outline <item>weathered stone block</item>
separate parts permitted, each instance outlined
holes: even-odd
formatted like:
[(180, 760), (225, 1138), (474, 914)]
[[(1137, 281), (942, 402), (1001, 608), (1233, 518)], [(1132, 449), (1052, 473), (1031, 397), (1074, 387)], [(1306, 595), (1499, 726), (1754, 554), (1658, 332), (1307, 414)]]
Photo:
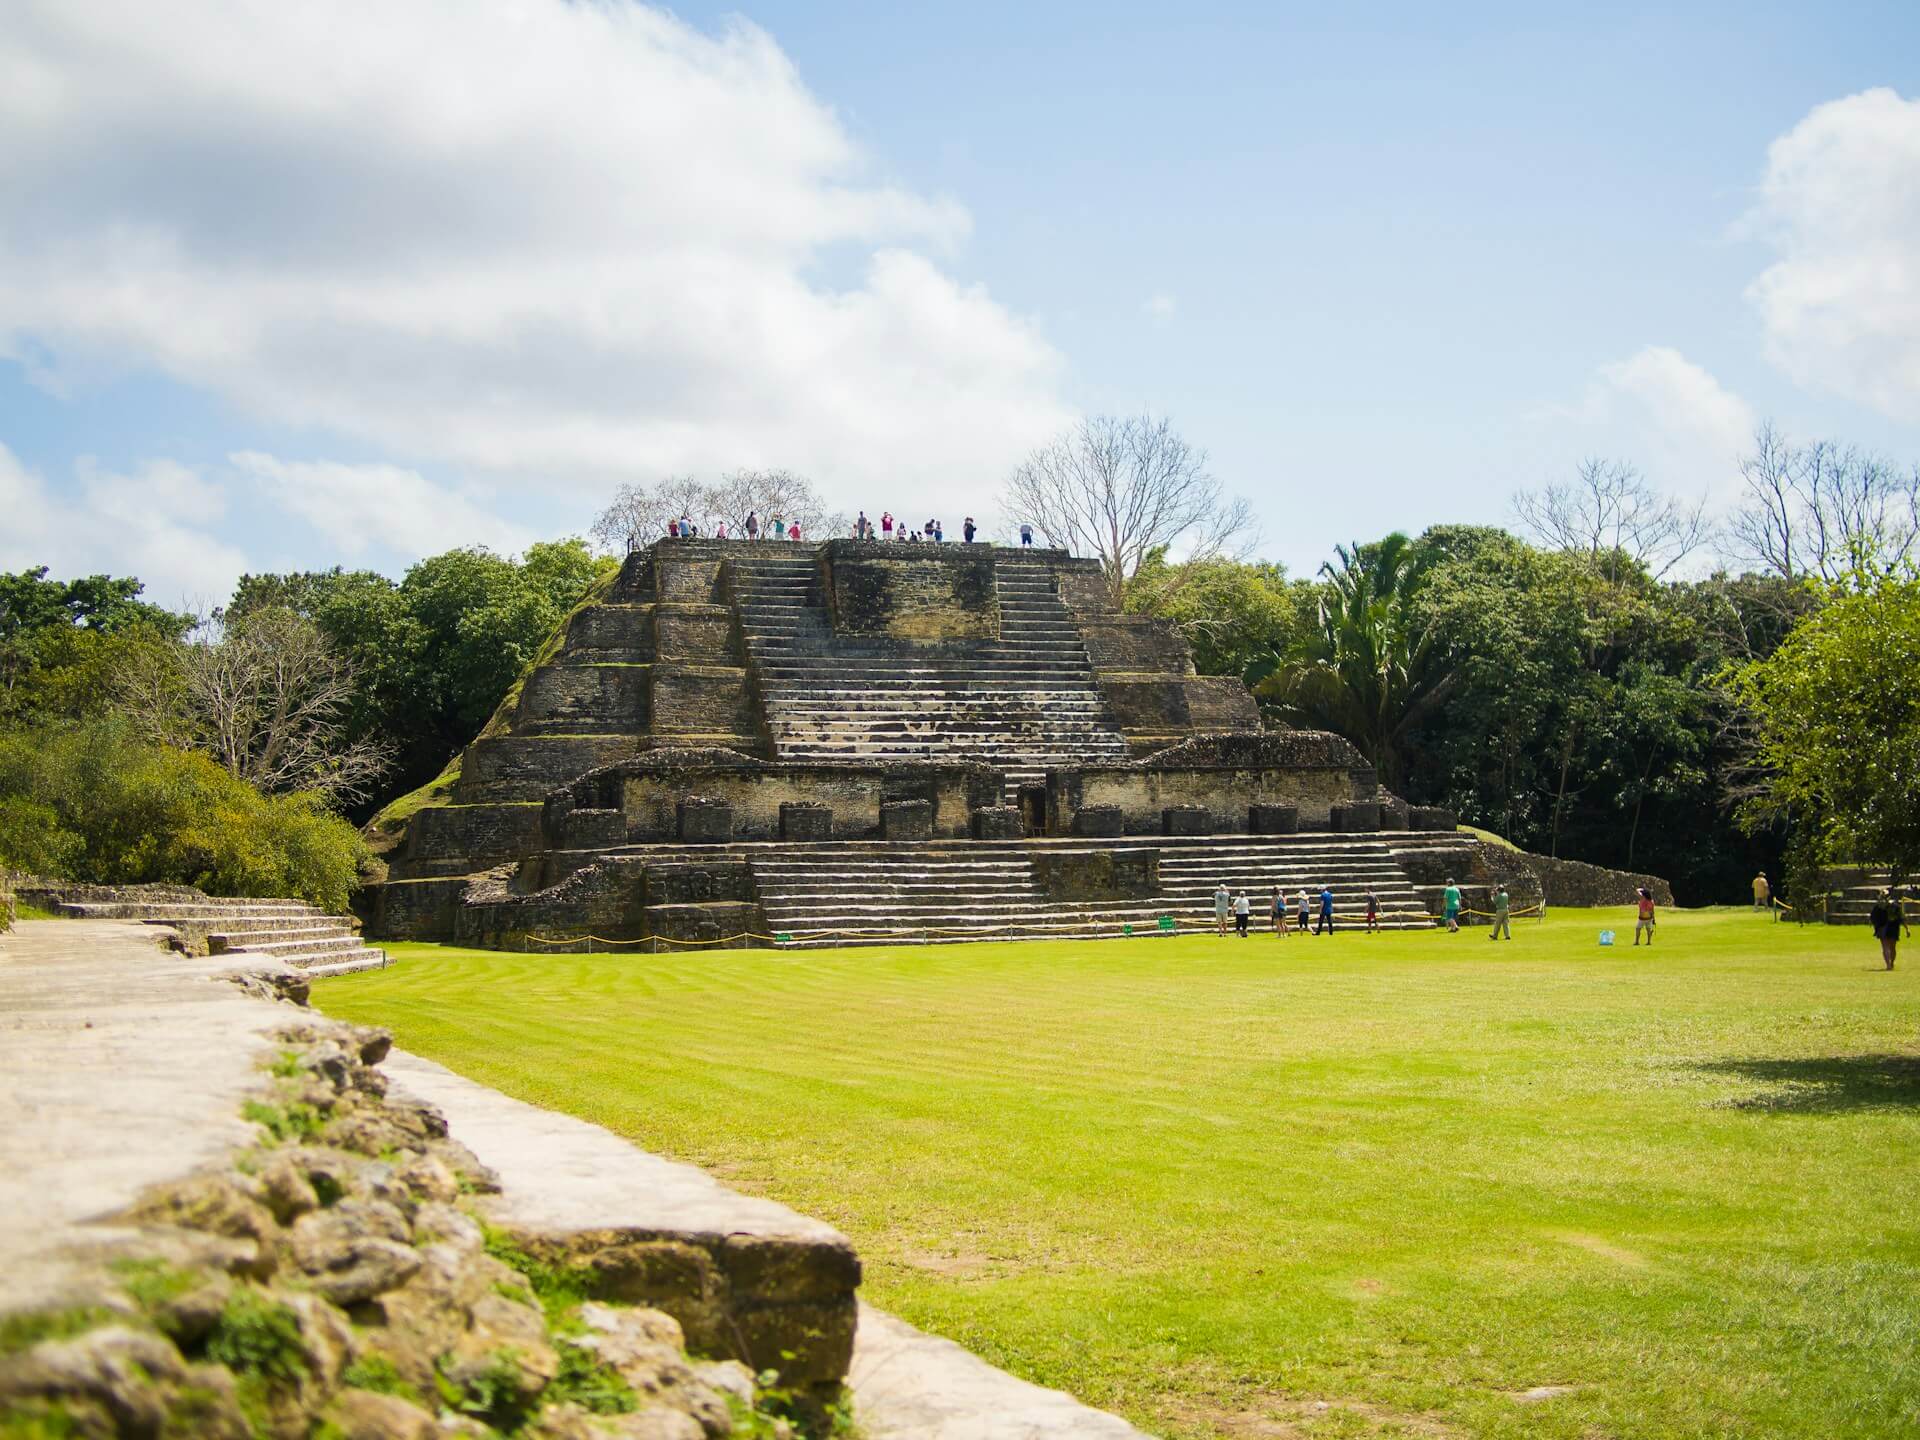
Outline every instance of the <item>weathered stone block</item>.
[(1169, 836), (1196, 836), (1210, 833), (1209, 814), (1205, 807), (1196, 805), (1176, 805), (1164, 807), (1162, 811), (1162, 833)]
[(661, 605), (655, 611), (655, 651), (660, 660), (709, 665), (730, 665), (735, 658), (731, 608), (723, 606)]
[(792, 841), (818, 841), (832, 838), (833, 812), (831, 805), (807, 802), (786, 802), (779, 805), (779, 831), (781, 839)]
[(1409, 806), (1408, 817), (1408, 828), (1417, 831), (1453, 831), (1457, 829), (1457, 816), (1450, 808), (1439, 806), (1417, 806)]
[(1271, 803), (1249, 805), (1248, 816), (1248, 830), (1254, 834), (1295, 834), (1299, 828), (1299, 812), (1297, 806)]
[(931, 839), (931, 805), (925, 800), (905, 800), (885, 803), (880, 807), (882, 839), (903, 841)]
[(1084, 837), (1115, 837), (1124, 834), (1124, 813), (1121, 807), (1116, 805), (1089, 805), (1081, 808), (1074, 813), (1071, 824), (1072, 835)]
[(1380, 804), (1374, 801), (1350, 801), (1330, 806), (1330, 826), (1336, 832), (1349, 834), (1377, 832), (1380, 828)]
[(649, 907), (722, 901), (744, 901), (753, 899), (753, 881), (745, 860), (730, 860), (716, 855), (714, 863), (652, 862), (647, 864), (642, 883), (643, 903)]
[(1397, 796), (1387, 795), (1380, 800), (1381, 812), (1381, 830), (1404, 831), (1409, 829), (1409, 805), (1405, 800)]
[(1160, 887), (1160, 853), (1156, 850), (1096, 850), (1058, 853), (1035, 853), (1032, 863), (1036, 881), (1048, 896), (1064, 901), (1138, 898), (1157, 894)]
[(855, 636), (880, 636), (909, 641), (938, 641), (997, 638), (999, 631), (999, 610), (994, 559), (991, 552), (937, 546), (904, 554), (883, 542), (834, 541), (827, 548), (829, 591), (836, 633)]
[(726, 843), (733, 838), (734, 813), (732, 803), (707, 797), (687, 796), (679, 801), (676, 808), (677, 822), (677, 838), (683, 843)]
[(616, 809), (577, 809), (567, 812), (563, 825), (563, 848), (579, 850), (611, 848), (625, 843), (625, 825), (623, 813)]
[(970, 835), (977, 840), (997, 840), (1020, 839), (1024, 834), (1024, 825), (1019, 808), (1014, 806), (993, 806), (974, 809), (970, 815)]

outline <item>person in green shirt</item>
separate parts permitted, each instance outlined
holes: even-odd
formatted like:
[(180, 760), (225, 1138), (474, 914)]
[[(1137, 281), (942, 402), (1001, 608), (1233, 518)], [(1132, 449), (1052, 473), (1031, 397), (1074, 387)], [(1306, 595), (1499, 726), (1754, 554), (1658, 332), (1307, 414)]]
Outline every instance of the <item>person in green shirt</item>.
[(1503, 933), (1506, 939), (1511, 940), (1510, 917), (1510, 900), (1506, 886), (1503, 884), (1498, 887), (1493, 901), (1494, 919), (1490, 940), (1500, 938)]
[(1449, 933), (1459, 933), (1458, 917), (1461, 906), (1461, 891), (1450, 876), (1447, 882), (1443, 897), (1444, 919)]

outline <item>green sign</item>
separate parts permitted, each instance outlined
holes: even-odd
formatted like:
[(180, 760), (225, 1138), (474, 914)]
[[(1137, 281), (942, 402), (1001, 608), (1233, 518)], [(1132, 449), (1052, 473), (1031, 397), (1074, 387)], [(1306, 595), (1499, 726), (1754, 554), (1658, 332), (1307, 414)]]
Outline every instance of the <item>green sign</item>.
[(1175, 923), (1174, 918), (1170, 915), (1164, 915), (1159, 918), (1158, 927), (1162, 932), (1172, 932), (1175, 928)]
[(791, 943), (793, 939), (791, 932), (777, 932), (774, 937), (777, 943)]
[(1123, 927), (1123, 936), (1127, 936), (1130, 937), (1133, 933), (1133, 928), (1131, 924), (1125, 924)]

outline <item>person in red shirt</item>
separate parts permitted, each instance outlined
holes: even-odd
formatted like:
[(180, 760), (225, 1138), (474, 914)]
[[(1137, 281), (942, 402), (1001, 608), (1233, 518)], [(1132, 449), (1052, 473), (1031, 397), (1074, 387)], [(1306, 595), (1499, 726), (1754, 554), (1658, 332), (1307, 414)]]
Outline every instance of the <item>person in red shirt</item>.
[(1645, 934), (1647, 946), (1652, 947), (1655, 923), (1655, 903), (1650, 890), (1644, 886), (1638, 889), (1638, 905), (1634, 944), (1636, 948), (1641, 942), (1641, 934)]

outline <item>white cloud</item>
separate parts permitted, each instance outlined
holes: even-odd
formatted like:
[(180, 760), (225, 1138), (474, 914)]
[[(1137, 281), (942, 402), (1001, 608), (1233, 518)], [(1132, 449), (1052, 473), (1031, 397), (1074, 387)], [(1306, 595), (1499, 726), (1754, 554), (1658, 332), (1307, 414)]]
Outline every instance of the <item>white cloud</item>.
[(1546, 413), (1534, 462), (1546, 471), (1525, 483), (1570, 476), (1579, 460), (1592, 455), (1632, 464), (1657, 485), (1678, 494), (1724, 502), (1736, 488), (1740, 460), (1749, 450), (1757, 417), (1746, 401), (1723, 386), (1711, 373), (1672, 347), (1648, 345), (1624, 360), (1600, 366), (1578, 402)]
[(228, 461), (274, 504), (310, 523), (349, 557), (363, 556), (372, 547), (383, 547), (410, 558), (464, 545), (485, 545), (503, 554), (517, 553), (538, 536), (498, 518), (467, 497), (432, 482), (415, 471), (389, 465), (285, 460), (256, 451), (231, 454)]
[(225, 603), (247, 565), (240, 552), (199, 527), (216, 522), (225, 514), (225, 498), (219, 488), (194, 471), (169, 460), (147, 461), (129, 475), (105, 471), (84, 457), (76, 464), (74, 482), (57, 492), (41, 476), (25, 468), (5, 445), (0, 444), (0, 514), (8, 518), (0, 530), (0, 571), (47, 565), (57, 579), (96, 573), (138, 576), (145, 584), (145, 599), (174, 608), (201, 608)]
[(1167, 323), (1177, 314), (1178, 306), (1174, 296), (1158, 291), (1142, 303), (1141, 310), (1144, 315), (1159, 323)]
[(1920, 100), (1906, 100), (1890, 89), (1875, 89), (1818, 106), (1769, 148), (1767, 170), (1749, 226), (1773, 241), (1782, 256), (1753, 282), (1747, 293), (1764, 322), (1768, 357), (1799, 384), (1848, 396), (1906, 422), (1920, 422)]
[(606, 484), (678, 471), (777, 463), (808, 471), (845, 502), (870, 502), (880, 481), (895, 508), (992, 489), (1010, 462), (1065, 421), (1057, 354), (1032, 325), (934, 263), (964, 241), (969, 218), (957, 203), (884, 183), (768, 35), (741, 21), (708, 36), (666, 13), (620, 0), (342, 0), (319, 7), (184, 0), (149, 8), (15, 0), (0, 17), (0, 350), (27, 361), (49, 386), (84, 384), (103, 367), (153, 368), (281, 422), (327, 427), (421, 463), (559, 488), (571, 521)]

